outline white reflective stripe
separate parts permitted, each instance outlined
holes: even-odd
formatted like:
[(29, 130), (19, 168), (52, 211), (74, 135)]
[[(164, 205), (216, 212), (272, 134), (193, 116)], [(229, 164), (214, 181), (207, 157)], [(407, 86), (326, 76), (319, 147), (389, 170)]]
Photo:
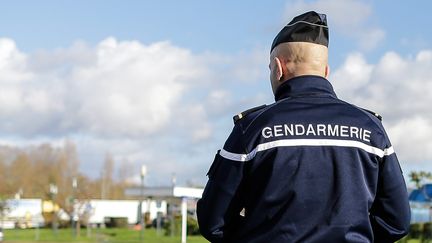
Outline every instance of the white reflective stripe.
[(245, 161), (251, 160), (249, 159), (247, 154), (238, 154), (229, 152), (223, 149), (222, 148), (218, 154), (225, 158), (231, 160), (244, 162)]
[(350, 140), (321, 139), (285, 139), (283, 140), (278, 140), (261, 144), (260, 144), (248, 154), (242, 154), (232, 153), (225, 150), (221, 148), (220, 155), (223, 157), (230, 160), (239, 161), (243, 162), (251, 160), (255, 157), (256, 153), (277, 147), (305, 146), (328, 146), (351, 147), (358, 148), (363, 150), (369, 153), (374, 154), (381, 158), (390, 155), (394, 153), (393, 147), (390, 147), (383, 150), (363, 143), (358, 141)]
[(384, 156), (388, 156), (394, 153), (395, 153), (393, 146), (390, 147), (385, 149), (384, 150)]
[(311, 25), (325, 28), (329, 28), (327, 27), (329, 26), (323, 25), (312, 23), (305, 21), (298, 21), (296, 22), (291, 24), (287, 24), (286, 27), (289, 27), (295, 25), (299, 23), (302, 23)]

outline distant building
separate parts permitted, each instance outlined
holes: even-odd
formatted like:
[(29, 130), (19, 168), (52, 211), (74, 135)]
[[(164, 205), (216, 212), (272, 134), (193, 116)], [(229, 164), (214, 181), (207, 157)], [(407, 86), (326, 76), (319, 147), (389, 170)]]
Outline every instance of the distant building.
[[(43, 213), (48, 214), (52, 213), (54, 206), (46, 201), (45, 202), (41, 199), (8, 199), (6, 202), (6, 208), (4, 212), (3, 219), (0, 219), (0, 227), (8, 229), (13, 228), (30, 228), (41, 227), (45, 225)], [(88, 223), (101, 225), (105, 223), (105, 218), (119, 218), (117, 217), (127, 218), (129, 224), (136, 224), (139, 220), (139, 200), (88, 200), (87, 202), (83, 202), (77, 211), (79, 211), (78, 215), (87, 215), (88, 219), (87, 218)], [(165, 216), (167, 213), (167, 202), (164, 200), (152, 200), (144, 200), (141, 208), (141, 212), (150, 223), (159, 216)], [(67, 221), (71, 219), (61, 209), (57, 209), (58, 213), (58, 218), (61, 220)]]
[(22, 228), (29, 228), (40, 227), (46, 224), (42, 215), (42, 199), (7, 199), (6, 202), (6, 207), (3, 218), (1, 221), (1, 228), (15, 228), (17, 227)]
[(424, 184), (421, 188), (412, 190), (409, 196), (409, 198), (411, 209), (411, 223), (415, 223), (432, 222), (432, 184)]
[[(139, 200), (89, 200), (88, 205), (88, 210), (91, 210), (89, 221), (90, 224), (103, 224), (105, 219), (111, 217), (126, 217), (129, 224), (136, 224), (139, 220)], [(141, 214), (148, 214), (148, 220), (152, 220), (156, 218), (158, 214), (167, 215), (167, 202), (163, 200), (144, 200), (141, 209)]]

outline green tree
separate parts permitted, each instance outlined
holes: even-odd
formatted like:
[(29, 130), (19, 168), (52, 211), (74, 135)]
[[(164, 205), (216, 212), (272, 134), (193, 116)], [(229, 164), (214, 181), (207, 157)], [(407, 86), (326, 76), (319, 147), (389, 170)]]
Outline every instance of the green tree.
[(417, 189), (421, 188), (424, 183), (429, 180), (432, 180), (432, 174), (431, 172), (419, 171), (412, 171), (409, 175), (411, 182), (415, 183)]
[(10, 210), (10, 206), (8, 205), (8, 201), (4, 198), (1, 196), (0, 197), (0, 215), (1, 225), (3, 225), (4, 218)]

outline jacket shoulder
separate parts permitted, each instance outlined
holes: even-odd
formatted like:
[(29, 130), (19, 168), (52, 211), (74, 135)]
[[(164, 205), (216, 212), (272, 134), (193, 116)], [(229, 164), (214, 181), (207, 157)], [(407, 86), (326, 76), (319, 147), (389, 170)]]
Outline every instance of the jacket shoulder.
[(357, 110), (359, 110), (365, 114), (373, 120), (377, 121), (378, 120), (380, 124), (382, 121), (382, 116), (378, 114), (378, 113), (368, 109), (363, 108), (353, 104), (347, 102), (342, 100), (338, 100), (341, 102)]
[(234, 124), (237, 124), (238, 122), (246, 117), (252, 113), (263, 109), (268, 106), (264, 104), (256, 107), (251, 108), (242, 112), (241, 112), (233, 117)]
[(382, 121), (382, 116), (375, 112), (364, 108), (359, 107), (360, 109), (366, 112), (371, 114), (377, 118), (378, 120)]

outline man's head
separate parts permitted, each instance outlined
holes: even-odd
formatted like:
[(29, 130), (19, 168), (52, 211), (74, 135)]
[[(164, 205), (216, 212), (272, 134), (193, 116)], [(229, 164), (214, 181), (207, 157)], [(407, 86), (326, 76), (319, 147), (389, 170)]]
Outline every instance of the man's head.
[(325, 77), (329, 75), (328, 58), (328, 32), (326, 16), (315, 12), (308, 12), (294, 18), (290, 23), (283, 28), (275, 38), (271, 47), (270, 62), (269, 66), (270, 70), (270, 78), (273, 91), (275, 93), (278, 87), (287, 80), (297, 76), (306, 75), (315, 75)]

